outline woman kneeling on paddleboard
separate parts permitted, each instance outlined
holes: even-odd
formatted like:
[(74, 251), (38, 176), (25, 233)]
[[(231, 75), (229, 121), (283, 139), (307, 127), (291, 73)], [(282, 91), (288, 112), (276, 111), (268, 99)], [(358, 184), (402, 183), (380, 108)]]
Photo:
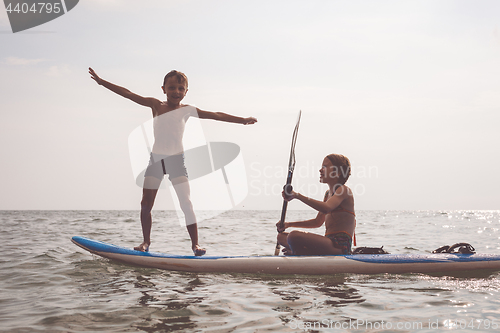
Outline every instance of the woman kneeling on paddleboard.
[[(320, 182), (328, 184), (329, 189), (325, 194), (323, 201), (312, 199), (292, 190), (288, 194), (283, 191), (283, 198), (288, 201), (297, 199), (319, 212), (315, 218), (310, 220), (294, 222), (285, 222), (282, 227), (278, 224), (278, 243), (284, 247), (283, 252), (286, 255), (344, 255), (351, 254), (351, 248), (356, 224), (354, 208), (354, 200), (352, 192), (345, 184), (351, 173), (350, 159), (340, 154), (330, 154), (324, 158), (320, 173)], [(292, 227), (301, 228), (317, 228), (325, 224), (326, 228), (325, 236), (312, 233), (295, 230), (288, 233), (282, 232), (288, 228)]]

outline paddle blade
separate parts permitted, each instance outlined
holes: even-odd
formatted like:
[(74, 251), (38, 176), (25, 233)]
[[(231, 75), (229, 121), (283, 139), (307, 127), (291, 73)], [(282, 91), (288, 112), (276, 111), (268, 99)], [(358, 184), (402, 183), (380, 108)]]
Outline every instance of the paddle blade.
[(275, 249), (274, 255), (277, 256), (279, 255), (280, 249), (280, 245), (281, 244), (277, 243)]
[[(301, 116), (301, 111), (299, 111), (299, 112), (295, 128), (294, 129), (292, 137), (292, 141), (290, 153), (289, 163), (288, 167), (289, 171), (289, 173), (293, 173), (295, 165), (296, 160), (295, 155), (295, 148), (298, 132)], [(288, 178), (287, 180), (287, 184), (291, 184), (288, 182)], [(291, 182), (291, 176), (290, 178), (289, 176), (290, 180)]]

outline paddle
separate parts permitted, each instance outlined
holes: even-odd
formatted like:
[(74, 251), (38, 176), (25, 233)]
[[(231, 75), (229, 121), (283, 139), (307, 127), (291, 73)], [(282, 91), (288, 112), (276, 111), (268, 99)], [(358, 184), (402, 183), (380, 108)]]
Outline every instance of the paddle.
[[(301, 116), (301, 112), (300, 110), (297, 121), (292, 137), (292, 141), (290, 154), (288, 168), (288, 173), (286, 183), (283, 188), (286, 194), (291, 194), (292, 189), (292, 185), (291, 185), (293, 173), (295, 165), (295, 145), (297, 137), (298, 131)], [(278, 225), (278, 230), (284, 226), (285, 219), (288, 201), (283, 200), (283, 205), (282, 209), (281, 218)], [(280, 248), (280, 244), (277, 242), (274, 255), (279, 255)]]

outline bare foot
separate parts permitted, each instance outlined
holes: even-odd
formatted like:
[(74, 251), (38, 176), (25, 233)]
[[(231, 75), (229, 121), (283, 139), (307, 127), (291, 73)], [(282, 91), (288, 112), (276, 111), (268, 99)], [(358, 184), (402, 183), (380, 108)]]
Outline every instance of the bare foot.
[(148, 252), (149, 250), (149, 246), (151, 245), (145, 242), (144, 242), (139, 245), (140, 246), (134, 247), (134, 251), (135, 250), (143, 252)]
[(206, 250), (202, 248), (198, 245), (197, 245), (193, 248), (193, 252), (195, 256), (203, 256), (206, 252)]

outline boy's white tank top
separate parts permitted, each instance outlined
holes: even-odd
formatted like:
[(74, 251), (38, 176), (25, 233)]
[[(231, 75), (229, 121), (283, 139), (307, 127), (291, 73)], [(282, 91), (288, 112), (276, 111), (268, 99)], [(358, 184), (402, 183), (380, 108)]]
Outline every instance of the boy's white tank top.
[(184, 151), (182, 142), (186, 121), (192, 116), (197, 117), (197, 112), (195, 107), (187, 105), (175, 110), (170, 111), (154, 118), (153, 121), (154, 139), (155, 138), (152, 150), (153, 154), (166, 155), (174, 155), (182, 153)]

